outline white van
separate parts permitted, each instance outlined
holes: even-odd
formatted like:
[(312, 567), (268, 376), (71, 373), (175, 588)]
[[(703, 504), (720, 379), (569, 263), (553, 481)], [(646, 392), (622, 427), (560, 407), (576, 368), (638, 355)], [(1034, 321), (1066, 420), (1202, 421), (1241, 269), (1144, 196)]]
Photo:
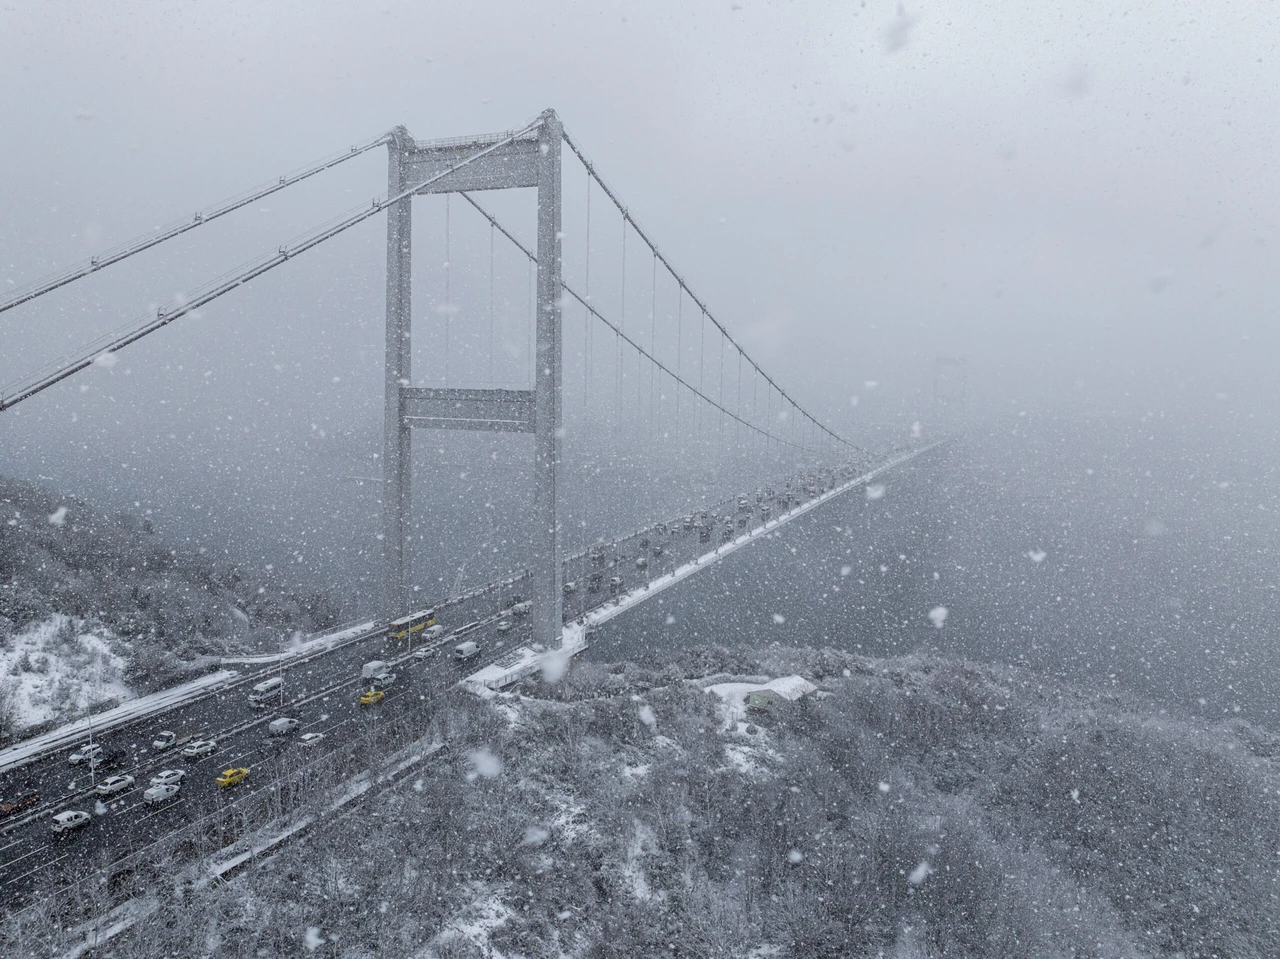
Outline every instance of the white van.
[(478, 645), (473, 641), (467, 641), (455, 646), (453, 653), (454, 660), (464, 660), (475, 656), (479, 651)]
[(271, 700), (281, 696), (283, 683), (281, 677), (273, 677), (252, 687), (249, 697), (250, 704), (256, 708), (264, 706)]

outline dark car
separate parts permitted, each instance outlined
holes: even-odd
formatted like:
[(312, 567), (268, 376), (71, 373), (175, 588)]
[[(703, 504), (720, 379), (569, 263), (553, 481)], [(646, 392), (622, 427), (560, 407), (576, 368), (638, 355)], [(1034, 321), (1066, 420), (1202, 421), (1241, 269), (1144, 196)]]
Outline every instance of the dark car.
[(36, 805), (39, 801), (40, 797), (38, 793), (30, 793), (15, 800), (11, 801), (0, 802), (0, 818), (10, 816)]

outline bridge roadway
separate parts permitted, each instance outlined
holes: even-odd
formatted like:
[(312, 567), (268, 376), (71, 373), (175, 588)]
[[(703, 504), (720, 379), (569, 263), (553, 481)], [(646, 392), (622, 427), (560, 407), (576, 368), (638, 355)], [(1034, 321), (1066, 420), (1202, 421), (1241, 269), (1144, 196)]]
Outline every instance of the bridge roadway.
[[(283, 702), (257, 710), (248, 701), (249, 688), (262, 677), (257, 673), (213, 693), (112, 730), (95, 739), (107, 752), (124, 751), (123, 760), (97, 776), (127, 774), (136, 777), (132, 789), (102, 800), (106, 812), (97, 806), (87, 766), (67, 763), (74, 746), (57, 750), (0, 775), (0, 796), (13, 800), (35, 791), (42, 797), (38, 805), (0, 823), (0, 902), (14, 902), (36, 888), (62, 886), (247, 794), (270, 787), (285, 757), (297, 764), (339, 747), (409, 696), (449, 686), (529, 640), (528, 620), (513, 617), (510, 631), (498, 633), (505, 606), (523, 583), (515, 583), (506, 594), (489, 591), (437, 606), (446, 635), (414, 647), (434, 650), (427, 659), (412, 658), (405, 643), (387, 640), (381, 626), (334, 648), (301, 660), (285, 660), (269, 674), (283, 677)], [(828, 472), (768, 491), (751, 491), (566, 558), (565, 620), (574, 619), (715, 549), (717, 545), (775, 518), (854, 478), (853, 468), (837, 475)], [(360, 707), (361, 665), (376, 658), (391, 661), (398, 676), (380, 705)], [(157, 752), (150, 743), (161, 730), (216, 740), (218, 749), (209, 757), (187, 761), (177, 748)], [(153, 775), (168, 768), (187, 771), (179, 796), (150, 808), (141, 799)], [(481, 654), (461, 664), (450, 660), (454, 629), (476, 619), (483, 625), (466, 637), (479, 643)], [(51, 815), (71, 808), (93, 813), (90, 824), (62, 837), (51, 834)], [(301, 727), (279, 744), (268, 741), (268, 722), (283, 716), (299, 719)], [(222, 769), (249, 767), (250, 777), (234, 787), (219, 788), (214, 781)], [(300, 734), (322, 732), (326, 737), (311, 748), (300, 745)]]

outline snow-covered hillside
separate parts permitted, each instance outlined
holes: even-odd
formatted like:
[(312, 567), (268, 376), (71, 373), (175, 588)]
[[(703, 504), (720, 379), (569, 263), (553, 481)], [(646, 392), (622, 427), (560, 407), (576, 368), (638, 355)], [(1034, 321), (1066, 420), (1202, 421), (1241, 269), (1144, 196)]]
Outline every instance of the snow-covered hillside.
[(1196, 727), (1136, 704), (1064, 687), (1032, 672), (929, 658), (875, 661), (836, 652), (774, 648), (758, 652), (692, 649), (675, 662), (609, 667), (579, 663), (565, 681), (484, 699), (458, 692), (443, 700), (430, 723), (448, 750), (416, 776), (313, 832), (236, 880), (178, 900), (158, 895), (159, 910), (112, 944), (115, 957), (235, 952), (241, 932), (281, 953), (345, 956), (503, 957), (822, 956), (897, 958), (1268, 956), (1279, 939), (1280, 768), (1275, 738), (1246, 725)]
[(96, 703), (156, 690), (216, 666), (219, 655), (275, 651), (291, 633), (317, 631), (338, 622), (338, 606), (324, 595), (295, 593), (275, 579), (270, 569), (249, 572), (163, 540), (145, 517), (107, 512), (33, 484), (0, 476), (0, 742), (45, 721), (69, 718)]
[(10, 636), (6, 647), (0, 650), (0, 687), (8, 701), (2, 705), (10, 711), (10, 723), (17, 730), (71, 718), (98, 707), (132, 698), (134, 693), (124, 680), (129, 648), (105, 630), (91, 628), (66, 616), (56, 614), (32, 624)]

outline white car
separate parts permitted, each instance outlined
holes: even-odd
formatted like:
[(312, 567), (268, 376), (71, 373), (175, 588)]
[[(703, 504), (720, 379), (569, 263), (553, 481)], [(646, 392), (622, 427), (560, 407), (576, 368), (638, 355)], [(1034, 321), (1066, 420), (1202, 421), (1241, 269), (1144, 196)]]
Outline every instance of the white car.
[(310, 747), (315, 745), (325, 738), (325, 734), (317, 732), (303, 733), (299, 738), (299, 743), (303, 746)]
[(186, 774), (184, 770), (171, 769), (160, 772), (150, 780), (151, 786), (179, 785), (184, 779)]
[(438, 651), (434, 648), (421, 648), (414, 651), (412, 655), (414, 659), (420, 660), (424, 660), (433, 656)]
[(152, 743), (152, 747), (157, 750), (162, 751), (171, 747), (177, 741), (177, 734), (171, 731), (163, 731), (158, 734), (156, 738)]
[(59, 834), (70, 831), (88, 824), (91, 818), (88, 812), (73, 810), (69, 810), (56, 814), (53, 818), (53, 824), (52, 829), (55, 834)]
[(69, 755), (69, 763), (72, 765), (77, 765), (88, 760), (95, 758), (101, 754), (102, 750), (102, 745), (96, 744), (86, 744), (80, 747), (74, 752)]
[(112, 795), (128, 789), (133, 786), (135, 779), (129, 775), (115, 775), (101, 781), (94, 788), (99, 795)]
[(423, 631), (423, 639), (433, 639), (444, 635), (445, 630), (443, 626), (438, 624), (429, 627)]
[(212, 740), (196, 740), (185, 747), (182, 751), (182, 755), (187, 758), (201, 758), (212, 754), (216, 748), (216, 742)]
[(497, 625), (497, 633), (502, 634), (509, 632), (513, 627), (513, 623), (508, 620), (502, 620)]
[(285, 717), (274, 720), (268, 726), (269, 733), (273, 736), (284, 736), (293, 732), (299, 728), (300, 723), (297, 719)]
[(148, 804), (157, 804), (172, 798), (178, 794), (180, 790), (180, 786), (176, 783), (167, 783), (169, 784), (154, 785), (144, 791), (143, 798), (144, 802)]

